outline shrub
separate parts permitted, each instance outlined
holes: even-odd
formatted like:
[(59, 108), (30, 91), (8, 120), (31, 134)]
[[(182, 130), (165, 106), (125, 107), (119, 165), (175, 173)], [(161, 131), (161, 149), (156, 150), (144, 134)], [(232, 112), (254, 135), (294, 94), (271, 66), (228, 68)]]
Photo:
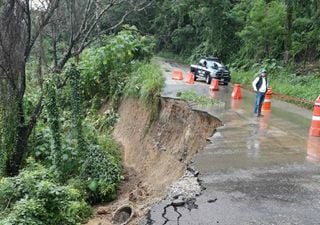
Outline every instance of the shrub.
[(80, 176), (86, 186), (88, 197), (89, 202), (94, 203), (98, 203), (113, 200), (116, 196), (117, 188), (121, 180), (122, 169), (117, 160), (111, 154), (107, 152), (102, 150), (101, 146), (97, 145), (89, 145), (87, 151), (86, 158), (81, 167)]
[(53, 174), (42, 166), (32, 161), (27, 168), (22, 170), (18, 176), (11, 178), (2, 178), (0, 181), (0, 206), (3, 212), (0, 217), (0, 224), (5, 225), (18, 225), (22, 224), (27, 225), (54, 225), (58, 224), (71, 225), (76, 225), (81, 223), (91, 214), (91, 210), (82, 197), (82, 193), (77, 189), (70, 185), (62, 185), (57, 182)]
[(126, 95), (129, 96), (141, 98), (147, 104), (151, 103), (152, 104), (157, 96), (160, 95), (161, 90), (164, 85), (165, 78), (164, 77), (159, 66), (154, 64), (146, 63), (141, 63), (136, 66), (134, 71), (133, 71), (127, 84), (125, 90)]
[(85, 99), (90, 100), (96, 96), (103, 97), (108, 97), (108, 99), (113, 99), (117, 104), (117, 101), (122, 94), (122, 91), (127, 81), (128, 76), (132, 70), (132, 65), (134, 65), (136, 60), (147, 60), (151, 59), (154, 42), (152, 38), (143, 36), (133, 27), (125, 27), (127, 28), (121, 31), (116, 35), (107, 37), (102, 47), (95, 46), (85, 51), (81, 56), (80, 67), (84, 87)]

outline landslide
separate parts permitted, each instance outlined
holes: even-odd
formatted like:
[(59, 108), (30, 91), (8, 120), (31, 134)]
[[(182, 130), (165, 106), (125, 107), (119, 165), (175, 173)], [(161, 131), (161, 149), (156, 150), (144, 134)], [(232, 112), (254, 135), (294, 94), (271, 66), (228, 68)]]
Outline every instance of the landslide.
[(113, 134), (117, 141), (122, 145), (123, 153), (123, 164), (125, 168), (124, 181), (120, 189), (118, 199), (106, 206), (98, 207), (95, 212), (95, 219), (91, 220), (88, 224), (96, 224), (105, 225), (110, 224), (113, 212), (120, 206), (128, 204), (134, 207), (135, 217), (129, 224), (137, 224), (140, 218), (147, 213), (149, 207), (164, 196), (166, 188), (173, 182), (179, 179), (184, 173), (191, 160), (192, 156), (202, 149), (206, 144), (206, 139), (212, 135), (217, 127), (221, 125), (221, 121), (205, 112), (192, 110), (188, 103), (179, 100), (167, 98), (161, 98), (159, 104), (160, 109), (157, 119), (151, 123), (150, 121), (151, 115), (150, 111), (141, 101), (133, 99), (124, 100), (119, 109), (120, 119), (115, 128)]

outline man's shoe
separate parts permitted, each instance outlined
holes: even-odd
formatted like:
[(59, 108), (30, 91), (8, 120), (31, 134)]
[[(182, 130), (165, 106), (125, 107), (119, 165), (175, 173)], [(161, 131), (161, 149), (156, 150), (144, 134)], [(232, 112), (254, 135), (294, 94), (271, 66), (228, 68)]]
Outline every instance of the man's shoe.
[(257, 114), (256, 117), (263, 117), (265, 115), (259, 114)]

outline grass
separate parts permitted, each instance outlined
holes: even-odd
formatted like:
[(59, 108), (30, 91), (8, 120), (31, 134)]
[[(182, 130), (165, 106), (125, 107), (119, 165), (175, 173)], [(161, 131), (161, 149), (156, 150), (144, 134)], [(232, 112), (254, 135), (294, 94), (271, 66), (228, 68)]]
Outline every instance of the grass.
[(177, 95), (179, 97), (184, 101), (193, 102), (201, 106), (215, 106), (219, 105), (220, 106), (225, 103), (222, 102), (214, 99), (212, 99), (206, 96), (197, 94), (195, 91), (186, 91), (184, 92), (178, 92)]
[(159, 113), (159, 98), (161, 91), (164, 86), (165, 82), (165, 78), (159, 65), (152, 63), (141, 63), (136, 66), (133, 73), (130, 76), (125, 88), (125, 96), (135, 97), (141, 99), (150, 110), (151, 114), (150, 115), (150, 122), (154, 121), (158, 117)]
[[(284, 95), (292, 97), (287, 99), (286, 101), (290, 102), (307, 107), (308, 108), (312, 108), (313, 106), (312, 104), (319, 95), (320, 93), (319, 89), (320, 85), (320, 79), (319, 75), (311, 75), (297, 76), (283, 69), (284, 70), (270, 72), (268, 76), (268, 80), (270, 83), (270, 87), (272, 87), (273, 92), (280, 93)], [(250, 70), (248, 71), (232, 71), (232, 79), (233, 83), (238, 83), (251, 86), (251, 83), (256, 75), (257, 71)], [(304, 100), (311, 102), (311, 104), (307, 103), (303, 103), (298, 101), (293, 100), (292, 98), (296, 98)]]
[(155, 98), (159, 96), (161, 91), (164, 85), (165, 79), (162, 73), (160, 66), (152, 63), (139, 63), (136, 67), (131, 75), (126, 85), (125, 91), (125, 95), (128, 96), (137, 97), (141, 99), (148, 104), (154, 102)]

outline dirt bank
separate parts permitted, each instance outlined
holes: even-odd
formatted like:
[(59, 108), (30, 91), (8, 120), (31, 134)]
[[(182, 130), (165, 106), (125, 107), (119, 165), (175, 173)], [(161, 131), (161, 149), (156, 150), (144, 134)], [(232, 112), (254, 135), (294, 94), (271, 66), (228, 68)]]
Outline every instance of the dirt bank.
[(202, 149), (206, 144), (206, 139), (212, 135), (216, 127), (221, 126), (221, 121), (205, 112), (193, 111), (186, 102), (162, 97), (159, 117), (153, 124), (149, 123), (150, 114), (148, 109), (142, 103), (137, 100), (129, 99), (124, 101), (119, 109), (120, 119), (114, 130), (114, 136), (119, 143), (123, 146), (123, 158), (125, 169), (125, 180), (120, 190), (119, 196), (118, 200), (113, 202), (106, 206), (98, 207), (95, 213), (97, 217), (88, 223), (89, 225), (98, 224), (105, 225), (110, 224), (112, 213), (121, 205), (128, 204), (133, 206), (135, 211), (136, 217), (130, 224), (137, 224), (137, 222), (147, 211), (149, 206), (163, 197), (168, 186), (183, 175), (193, 155)]

